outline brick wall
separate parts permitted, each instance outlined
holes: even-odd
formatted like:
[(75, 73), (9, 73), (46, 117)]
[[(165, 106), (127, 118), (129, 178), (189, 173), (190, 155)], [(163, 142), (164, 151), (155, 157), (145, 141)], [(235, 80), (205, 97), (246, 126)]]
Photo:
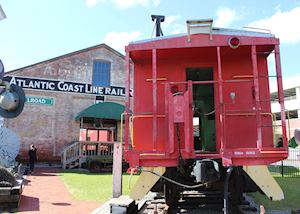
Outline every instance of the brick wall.
[[(95, 95), (60, 92), (42, 91), (25, 89), (26, 96), (42, 97), (53, 98), (54, 104), (50, 106), (25, 103), (24, 109), (21, 115), (17, 118), (4, 121), (5, 126), (13, 130), (19, 135), (21, 142), (21, 146), (20, 155), (21, 159), (26, 159), (29, 145), (33, 143), (37, 146), (39, 161), (60, 160), (60, 153), (65, 146), (75, 140), (79, 140), (79, 123), (74, 119), (78, 113), (94, 103)], [(124, 87), (125, 82), (124, 63), (124, 58), (119, 54), (105, 45), (100, 45), (73, 53), (20, 69), (7, 73), (11, 76), (20, 76), (36, 78), (43, 78), (55, 80), (61, 80), (88, 83), (92, 83), (92, 74), (93, 60), (106, 60), (111, 62), (111, 86), (117, 86)], [(105, 101), (118, 102), (124, 104), (124, 97), (105, 96)]]

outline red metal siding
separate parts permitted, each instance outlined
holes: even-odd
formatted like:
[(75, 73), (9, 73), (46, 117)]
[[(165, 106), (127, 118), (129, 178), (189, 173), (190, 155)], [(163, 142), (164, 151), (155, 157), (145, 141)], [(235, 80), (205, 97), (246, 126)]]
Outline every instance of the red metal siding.
[[(279, 41), (273, 38), (240, 37), (241, 45), (238, 49), (231, 49), (226, 42), (230, 36), (215, 35), (212, 41), (208, 40), (207, 35), (193, 35), (191, 43), (186, 42), (185, 37), (174, 38), (130, 45), (126, 48), (128, 57), (132, 59), (134, 67), (133, 149), (127, 150), (125, 155), (132, 165), (151, 166), (176, 166), (179, 153), (178, 138), (174, 124), (178, 124), (183, 158), (198, 158), (202, 157), (223, 158), (223, 165), (265, 164), (285, 158), (287, 148), (279, 149), (274, 148), (273, 141), (269, 86), (267, 62), (267, 55), (260, 52), (271, 52)], [(194, 153), (192, 136), (192, 81), (188, 85), (186, 79), (186, 68), (213, 68), (216, 139), (216, 151), (209, 153)], [(175, 97), (169, 92), (173, 86), (178, 86), (178, 91), (183, 92), (182, 96)], [(129, 112), (129, 99), (127, 99), (127, 112)], [(202, 84), (206, 81), (198, 81), (197, 85)], [(127, 127), (125, 139), (129, 135)]]

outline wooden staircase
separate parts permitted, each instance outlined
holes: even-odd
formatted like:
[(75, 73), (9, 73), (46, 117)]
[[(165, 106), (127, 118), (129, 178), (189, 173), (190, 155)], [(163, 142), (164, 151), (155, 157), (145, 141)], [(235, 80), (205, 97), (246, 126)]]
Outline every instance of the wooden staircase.
[(76, 141), (78, 142), (74, 142), (66, 147), (64, 149), (61, 154), (61, 158), (62, 166), (63, 169), (71, 169), (76, 167), (80, 167), (82, 163), (80, 163), (80, 142)]
[(82, 167), (82, 164), (87, 162), (87, 158), (97, 158), (97, 159), (102, 161), (103, 162), (111, 162), (112, 164), (113, 156), (113, 148), (115, 143), (121, 143), (119, 142), (106, 142), (108, 141), (103, 142), (83, 141), (76, 141), (64, 148), (61, 154), (61, 158), (62, 168), (65, 169), (71, 169), (77, 167)]

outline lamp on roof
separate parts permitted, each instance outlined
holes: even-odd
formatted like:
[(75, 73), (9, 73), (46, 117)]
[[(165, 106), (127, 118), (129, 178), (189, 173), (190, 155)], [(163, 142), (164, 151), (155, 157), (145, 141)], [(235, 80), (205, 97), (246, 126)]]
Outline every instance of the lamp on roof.
[(233, 37), (229, 39), (228, 42), (229, 46), (233, 49), (234, 49), (238, 48), (240, 44), (240, 41), (237, 37)]

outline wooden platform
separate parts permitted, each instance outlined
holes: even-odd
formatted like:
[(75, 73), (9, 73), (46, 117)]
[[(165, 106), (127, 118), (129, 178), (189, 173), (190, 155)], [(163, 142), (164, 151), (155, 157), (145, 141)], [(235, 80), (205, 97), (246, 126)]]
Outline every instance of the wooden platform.
[(119, 213), (123, 213), (130, 214), (137, 213), (138, 208), (137, 207), (134, 200), (127, 196), (121, 195), (123, 196), (121, 196), (117, 198), (113, 198), (108, 201), (91, 213), (94, 214), (102, 214)]

